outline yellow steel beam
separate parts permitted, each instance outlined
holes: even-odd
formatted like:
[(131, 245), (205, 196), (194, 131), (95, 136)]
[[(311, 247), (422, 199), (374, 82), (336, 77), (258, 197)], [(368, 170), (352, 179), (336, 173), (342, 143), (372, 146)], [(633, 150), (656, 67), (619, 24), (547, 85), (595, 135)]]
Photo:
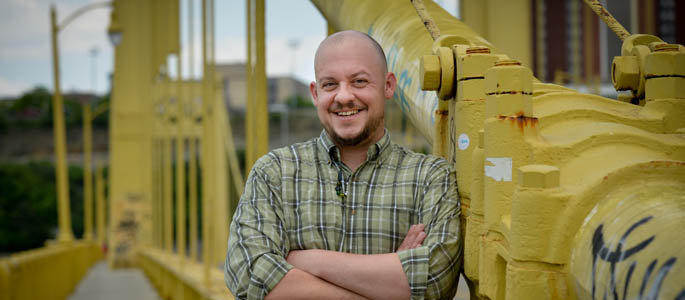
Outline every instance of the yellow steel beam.
[(175, 143), (176, 151), (176, 170), (175, 174), (176, 184), (176, 247), (178, 256), (185, 257), (186, 253), (186, 189), (185, 184), (186, 180), (185, 161), (185, 124), (186, 120), (185, 107), (185, 92), (183, 88), (182, 72), (182, 61), (181, 56), (179, 54), (177, 64), (178, 76), (175, 83), (176, 99), (176, 118), (175, 135), (176, 139)]
[(245, 178), (249, 173), (253, 163), (256, 159), (254, 156), (255, 152), (254, 148), (255, 144), (255, 109), (256, 105), (255, 100), (256, 98), (255, 93), (256, 83), (254, 79), (254, 65), (256, 61), (254, 53), (255, 49), (254, 44), (255, 39), (254, 32), (255, 28), (254, 23), (254, 0), (246, 0), (246, 28), (247, 32), (246, 37), (247, 48), (246, 57), (246, 70), (245, 74), (246, 78), (246, 100), (245, 123), (246, 134), (245, 135)]
[(172, 152), (173, 143), (171, 138), (164, 136), (162, 140), (163, 174), (164, 178), (163, 182), (164, 196), (164, 234), (165, 250), (171, 254), (173, 251), (173, 195), (172, 178), (173, 174), (172, 165)]
[(532, 67), (532, 47), (533, 43), (532, 38), (532, 0), (466, 0), (460, 2), (461, 8), (461, 19), (476, 32), (513, 58), (521, 61), (524, 66)]
[[(197, 249), (198, 247), (198, 231), (197, 192), (197, 139), (191, 134), (188, 141), (188, 160), (189, 168), (188, 172), (189, 216), (189, 236), (190, 258), (193, 261), (197, 261), (198, 257)], [(195, 15), (194, 11), (195, 1), (188, 1), (187, 12), (188, 19), (187, 23), (188, 29), (188, 39), (193, 46), (195, 42)], [(195, 66), (194, 62), (195, 58), (194, 46), (189, 47), (188, 61), (189, 67), (189, 81), (193, 82), (195, 77), (194, 70)], [(191, 84), (189, 88), (189, 94), (190, 106), (195, 98), (195, 85)], [(193, 118), (194, 114), (191, 117), (191, 123)]]
[(59, 28), (57, 24), (57, 19), (55, 6), (53, 4), (50, 11), (50, 25), (53, 67), (53, 80), (54, 84), (53, 101), (53, 123), (55, 150), (55, 160), (56, 186), (58, 206), (58, 240), (64, 242), (69, 242), (74, 239), (71, 224), (69, 196), (69, 192), (66, 155), (66, 139), (64, 115), (63, 101), (61, 93), (60, 80), (60, 70), (58, 42), (58, 38)]
[(256, 59), (255, 70), (256, 90), (255, 123), (256, 145), (254, 150), (255, 152), (253, 157), (254, 161), (268, 152), (269, 133), (268, 112), (268, 89), (266, 71), (266, 52), (265, 29), (265, 0), (255, 0), (255, 38), (256, 50), (255, 55)]
[(152, 199), (151, 209), (152, 225), (152, 233), (153, 239), (152, 243), (153, 247), (161, 247), (160, 240), (160, 231), (158, 225), (160, 222), (160, 212), (158, 208), (159, 201), (160, 197), (160, 193), (159, 182), (160, 176), (158, 160), (159, 154), (159, 147), (157, 139), (154, 136), (151, 141), (152, 144), (150, 161), (152, 172), (152, 189), (151, 193)]
[(213, 219), (211, 213), (214, 208), (215, 189), (214, 189), (216, 170), (213, 153), (215, 145), (213, 130), (215, 130), (212, 125), (214, 116), (213, 112), (212, 93), (213, 90), (212, 85), (213, 78), (211, 74), (211, 66), (212, 59), (210, 51), (210, 41), (207, 16), (208, 14), (208, 7), (207, 2), (212, 0), (202, 0), (202, 50), (203, 72), (203, 90), (202, 94), (203, 104), (203, 127), (202, 146), (202, 177), (203, 181), (202, 188), (202, 257), (204, 265), (203, 272), (203, 277), (206, 283), (209, 281), (210, 273), (212, 266), (212, 254), (213, 246), (211, 242), (211, 237), (213, 233), (212, 226)]
[(197, 140), (191, 137), (189, 140), (189, 145), (188, 149), (189, 153), (189, 168), (188, 172), (189, 180), (189, 226), (190, 248), (190, 259), (197, 262), (198, 256), (197, 250), (198, 246), (198, 225), (197, 196), (197, 148)]
[(264, 18), (265, 10), (265, 5), (264, 0), (248, 0), (247, 6), (248, 34), (248, 81), (248, 97), (246, 121), (246, 173), (249, 173), (254, 162), (268, 151), (268, 92), (266, 72), (265, 33), (265, 22)]

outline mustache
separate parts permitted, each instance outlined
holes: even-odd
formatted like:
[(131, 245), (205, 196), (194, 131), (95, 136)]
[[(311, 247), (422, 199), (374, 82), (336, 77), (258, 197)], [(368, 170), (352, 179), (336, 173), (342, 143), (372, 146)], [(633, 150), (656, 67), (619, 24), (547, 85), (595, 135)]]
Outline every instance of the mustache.
[(356, 105), (353, 103), (339, 104), (341, 103), (336, 103), (330, 107), (329, 110), (330, 111), (335, 111), (344, 109), (355, 110), (362, 110), (366, 108), (367, 107), (363, 106)]

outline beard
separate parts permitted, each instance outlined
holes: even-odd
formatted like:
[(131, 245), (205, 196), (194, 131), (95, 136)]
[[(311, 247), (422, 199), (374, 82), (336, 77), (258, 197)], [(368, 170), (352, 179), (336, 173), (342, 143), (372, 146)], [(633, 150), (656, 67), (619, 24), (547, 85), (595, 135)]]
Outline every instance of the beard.
[(344, 138), (338, 135), (335, 131), (331, 126), (327, 126), (326, 130), (329, 135), (335, 144), (339, 146), (358, 146), (363, 142), (369, 139), (372, 134), (376, 132), (382, 121), (382, 118), (377, 118), (369, 120), (369, 121), (361, 132), (356, 136), (349, 138)]

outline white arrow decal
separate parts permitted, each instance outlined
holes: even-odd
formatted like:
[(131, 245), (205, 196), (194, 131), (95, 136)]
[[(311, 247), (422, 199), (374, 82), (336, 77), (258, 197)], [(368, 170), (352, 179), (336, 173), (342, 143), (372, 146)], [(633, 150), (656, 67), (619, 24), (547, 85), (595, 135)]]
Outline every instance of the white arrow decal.
[(508, 157), (502, 158), (486, 158), (486, 161), (491, 163), (493, 165), (485, 165), (485, 176), (493, 178), (496, 181), (503, 181), (508, 182), (512, 181), (512, 158)]

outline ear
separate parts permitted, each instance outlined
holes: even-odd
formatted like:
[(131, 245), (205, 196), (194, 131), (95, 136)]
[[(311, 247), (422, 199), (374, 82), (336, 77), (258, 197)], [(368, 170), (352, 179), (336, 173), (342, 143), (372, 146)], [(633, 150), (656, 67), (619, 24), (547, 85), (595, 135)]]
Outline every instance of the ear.
[(314, 106), (317, 106), (318, 98), (317, 90), (315, 81), (311, 81), (309, 86), (311, 97), (312, 95), (312, 98)]
[(384, 95), (386, 99), (390, 99), (393, 97), (397, 82), (396, 79), (395, 74), (392, 72), (387, 72), (385, 78), (385, 82)]

